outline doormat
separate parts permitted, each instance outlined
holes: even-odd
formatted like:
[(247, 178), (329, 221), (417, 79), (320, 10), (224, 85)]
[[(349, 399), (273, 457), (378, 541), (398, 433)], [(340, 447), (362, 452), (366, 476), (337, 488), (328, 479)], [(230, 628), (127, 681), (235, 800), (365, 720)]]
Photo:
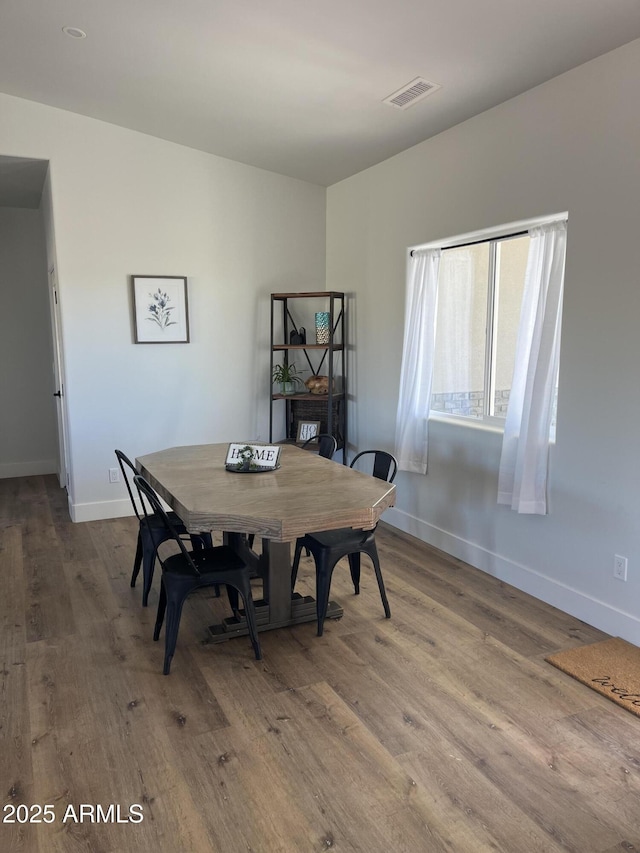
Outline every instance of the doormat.
[(619, 638), (612, 638), (607, 640), (557, 653), (547, 656), (546, 661), (614, 702), (634, 714), (640, 717), (640, 648), (633, 645)]

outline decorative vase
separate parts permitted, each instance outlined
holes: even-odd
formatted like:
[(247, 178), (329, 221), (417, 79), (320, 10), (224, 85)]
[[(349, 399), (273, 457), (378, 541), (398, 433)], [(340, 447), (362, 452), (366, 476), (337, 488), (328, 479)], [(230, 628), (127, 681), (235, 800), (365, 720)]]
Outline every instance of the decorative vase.
[(287, 382), (281, 382), (281, 391), (282, 395), (290, 395), (295, 394), (296, 390), (296, 383), (292, 381)]
[(329, 312), (316, 312), (315, 315), (316, 337), (316, 344), (328, 344), (330, 335), (329, 322)]

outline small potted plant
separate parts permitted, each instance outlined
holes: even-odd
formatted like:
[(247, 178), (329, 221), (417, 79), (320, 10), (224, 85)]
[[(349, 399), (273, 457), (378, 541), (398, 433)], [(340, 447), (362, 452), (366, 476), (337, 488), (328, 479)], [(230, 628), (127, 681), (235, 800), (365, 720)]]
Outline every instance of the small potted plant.
[(275, 365), (273, 372), (272, 379), (274, 383), (279, 383), (282, 395), (290, 395), (296, 393), (297, 385), (302, 384), (302, 380), (297, 375), (298, 371), (293, 362)]

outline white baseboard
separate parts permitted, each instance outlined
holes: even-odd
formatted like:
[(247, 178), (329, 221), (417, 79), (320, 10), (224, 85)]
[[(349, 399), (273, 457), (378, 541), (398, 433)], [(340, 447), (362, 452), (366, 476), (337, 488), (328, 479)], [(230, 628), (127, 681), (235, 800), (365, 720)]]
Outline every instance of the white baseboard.
[(510, 560), (395, 508), (390, 508), (384, 512), (384, 522), (389, 524), (507, 583), (613, 636), (618, 636), (640, 647), (640, 619), (550, 577), (541, 572)]
[(69, 504), (70, 517), (73, 522), (82, 522), (124, 517), (133, 515), (132, 507), (129, 498), (111, 501), (97, 502), (78, 504)]
[(57, 473), (57, 462), (54, 460), (38, 460), (25, 462), (0, 464), (0, 479), (46, 475)]

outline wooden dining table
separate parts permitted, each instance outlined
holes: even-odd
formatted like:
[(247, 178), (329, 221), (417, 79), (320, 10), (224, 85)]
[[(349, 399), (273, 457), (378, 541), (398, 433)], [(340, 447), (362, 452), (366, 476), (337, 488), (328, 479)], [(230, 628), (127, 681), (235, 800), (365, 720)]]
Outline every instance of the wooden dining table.
[[(226, 542), (236, 549), (263, 581), (263, 598), (255, 602), (259, 631), (316, 620), (315, 598), (291, 592), (291, 543), (308, 532), (329, 530), (347, 527), (373, 529), (384, 510), (395, 504), (395, 486), (293, 445), (282, 445), (279, 466), (276, 470), (254, 473), (238, 473), (224, 469), (228, 448), (227, 443), (175, 447), (139, 457), (135, 461), (138, 470), (184, 523), (188, 531), (196, 533), (206, 530), (222, 532)], [(210, 627), (210, 640), (216, 642), (247, 633), (245, 620), (230, 617)], [(334, 602), (330, 602), (326, 618), (339, 618), (344, 611)], [(262, 541), (262, 551), (258, 555), (248, 544), (250, 534)]]

